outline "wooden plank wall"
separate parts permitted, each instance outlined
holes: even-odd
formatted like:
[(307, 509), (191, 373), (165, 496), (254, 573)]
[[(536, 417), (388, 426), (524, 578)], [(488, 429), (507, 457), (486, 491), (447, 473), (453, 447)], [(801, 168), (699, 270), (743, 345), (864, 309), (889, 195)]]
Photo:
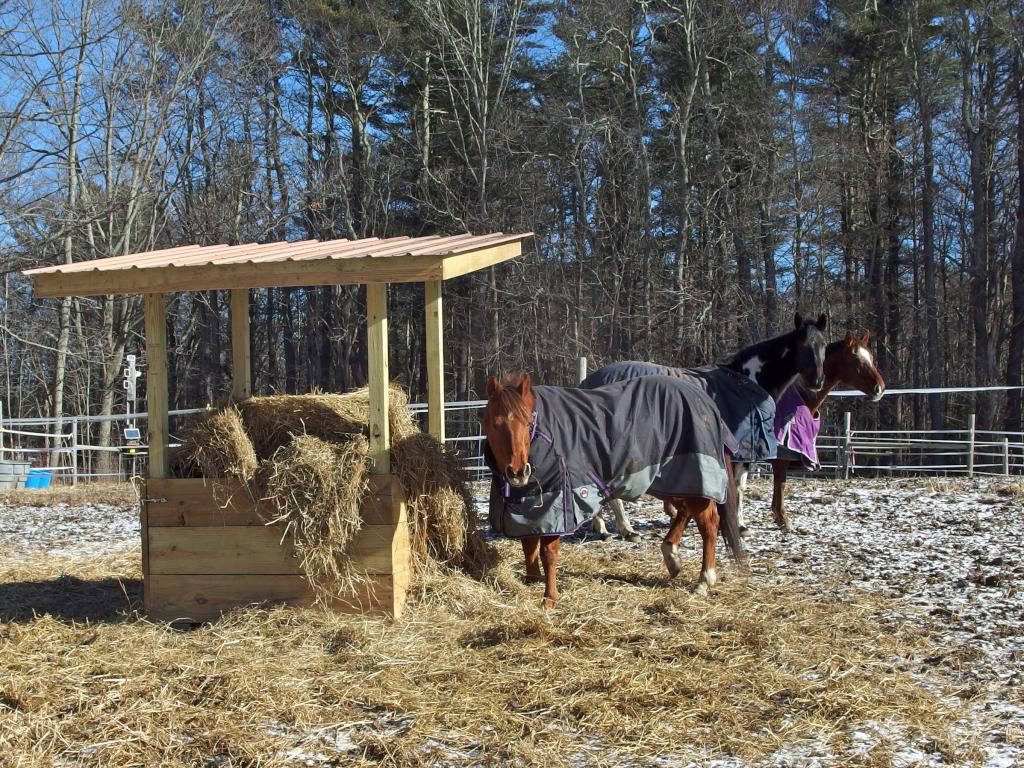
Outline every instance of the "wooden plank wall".
[[(208, 621), (233, 608), (259, 602), (309, 605), (315, 601), (315, 593), (303, 574), (281, 524), (266, 526), (246, 488), (235, 486), (226, 505), (215, 500), (211, 482), (200, 479), (149, 479), (144, 510), (144, 597), (149, 617), (160, 620)], [(349, 550), (356, 569), (366, 574), (365, 580), (351, 598), (333, 600), (330, 608), (344, 612), (383, 613), (397, 618), (401, 615), (411, 575), (411, 554), (405, 501), (396, 479), (389, 475), (371, 477), (371, 491), (363, 503), (363, 526)]]

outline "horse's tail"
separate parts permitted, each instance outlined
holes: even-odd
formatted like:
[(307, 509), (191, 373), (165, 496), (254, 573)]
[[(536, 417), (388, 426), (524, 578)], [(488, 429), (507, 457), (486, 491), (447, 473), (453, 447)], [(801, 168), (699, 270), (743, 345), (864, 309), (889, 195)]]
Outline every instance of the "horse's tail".
[(726, 451), (725, 463), (727, 478), (727, 491), (725, 503), (719, 505), (720, 515), (720, 528), (724, 538), (736, 562), (744, 569), (748, 568), (747, 557), (740, 534), (738, 522), (738, 492), (735, 479), (732, 456)]

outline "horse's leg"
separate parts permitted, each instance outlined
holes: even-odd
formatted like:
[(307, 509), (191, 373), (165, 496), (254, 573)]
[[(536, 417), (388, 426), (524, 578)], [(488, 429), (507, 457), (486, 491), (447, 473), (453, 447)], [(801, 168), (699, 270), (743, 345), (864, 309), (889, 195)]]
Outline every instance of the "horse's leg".
[(736, 484), (737, 502), (737, 522), (740, 534), (745, 535), (747, 531), (747, 527), (745, 522), (744, 499), (747, 484), (749, 469), (749, 464), (744, 462), (734, 462)]
[(626, 514), (623, 502), (617, 498), (611, 498), (608, 503), (612, 510), (615, 516), (617, 529), (621, 537), (631, 542), (635, 542), (640, 540), (640, 536), (633, 528)]
[(720, 518), (716, 503), (710, 500), (698, 499), (687, 500), (693, 510), (692, 514), (702, 538), (702, 566), (700, 575), (694, 589), (697, 594), (707, 594), (710, 588), (714, 586), (717, 580), (715, 564), (716, 545)]
[(557, 563), (560, 545), (560, 536), (555, 536), (541, 536), (540, 558), (544, 568), (545, 590), (542, 607), (548, 609), (553, 607), (558, 599), (557, 580)]
[(792, 528), (791, 523), (785, 510), (784, 499), (784, 489), (787, 477), (788, 461), (777, 460), (772, 462), (773, 470), (773, 493), (771, 506), (775, 523), (785, 532), (790, 532)]
[(681, 569), (681, 563), (679, 558), (678, 547), (679, 542), (690, 517), (689, 508), (685, 499), (673, 499), (671, 505), (667, 500), (665, 503), (666, 509), (675, 508), (675, 515), (661, 545), (661, 550), (666, 567), (671, 578), (677, 576)]
[(525, 583), (540, 583), (543, 579), (539, 560), (541, 540), (541, 536), (528, 536), (521, 539), (522, 546), (524, 551), (526, 572), (525, 577)]
[(602, 505), (593, 516), (591, 522), (593, 532), (603, 540), (609, 539), (611, 535), (608, 531), (603, 514), (604, 508)]

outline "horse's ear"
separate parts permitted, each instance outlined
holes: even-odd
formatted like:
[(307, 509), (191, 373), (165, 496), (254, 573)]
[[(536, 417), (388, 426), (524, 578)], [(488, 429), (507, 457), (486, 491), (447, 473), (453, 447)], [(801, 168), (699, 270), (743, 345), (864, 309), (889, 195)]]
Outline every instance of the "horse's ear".
[(802, 316), (800, 312), (796, 312), (794, 319), (794, 325), (795, 329), (800, 329), (803, 324), (803, 320)]
[(852, 349), (856, 348), (858, 342), (856, 336), (852, 332), (848, 330), (845, 334), (844, 341), (845, 346)]
[(517, 389), (521, 397), (525, 397), (532, 389), (532, 381), (530, 373), (523, 373), (518, 383)]
[(827, 314), (823, 313), (819, 315), (819, 316), (815, 324), (820, 330), (825, 331), (827, 324)]
[(486, 387), (487, 396), (489, 400), (494, 397), (502, 391), (502, 386), (497, 378), (497, 377), (492, 376), (487, 380)]
[(867, 347), (871, 337), (871, 332), (869, 331), (865, 331), (860, 341), (861, 346)]

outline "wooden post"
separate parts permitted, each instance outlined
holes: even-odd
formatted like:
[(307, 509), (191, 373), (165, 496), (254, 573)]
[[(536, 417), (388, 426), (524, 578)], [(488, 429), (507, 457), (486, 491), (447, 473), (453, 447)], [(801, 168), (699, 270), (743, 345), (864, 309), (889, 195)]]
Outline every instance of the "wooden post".
[(390, 474), (389, 388), (388, 335), (387, 308), (387, 283), (372, 283), (366, 285), (367, 299), (367, 321), (368, 373), (370, 416), (369, 454), (373, 474)]
[(3, 425), (3, 404), (0, 400), (0, 461), (2, 461), (4, 457), (4, 448)]
[(169, 459), (167, 449), (168, 427), (168, 393), (166, 327), (166, 309), (164, 293), (144, 294), (144, 321), (147, 356), (147, 437), (149, 464), (149, 478), (166, 478), (169, 474)]
[(852, 420), (850, 412), (844, 412), (844, 431), (843, 454), (843, 479), (848, 481), (850, 472), (850, 454), (852, 442), (852, 435), (851, 424)]
[(1005, 477), (1010, 475), (1010, 459), (1009, 442), (1008, 437), (1002, 437), (1002, 466), (1003, 470), (1002, 473)]
[(973, 477), (974, 473), (974, 460), (975, 446), (976, 424), (976, 417), (974, 413), (968, 415), (968, 419), (967, 464), (967, 472), (968, 476)]
[(442, 303), (442, 281), (426, 281), (424, 285), (425, 307), (426, 353), (428, 394), (428, 432), (443, 444), (445, 440), (443, 318)]
[(249, 315), (249, 289), (231, 289), (230, 303), (232, 360), (232, 398), (237, 401), (251, 396), (250, 330)]
[(588, 371), (587, 370), (588, 366), (586, 357), (580, 357), (578, 360), (578, 369), (577, 373), (578, 377), (578, 382), (582, 382), (587, 376)]

